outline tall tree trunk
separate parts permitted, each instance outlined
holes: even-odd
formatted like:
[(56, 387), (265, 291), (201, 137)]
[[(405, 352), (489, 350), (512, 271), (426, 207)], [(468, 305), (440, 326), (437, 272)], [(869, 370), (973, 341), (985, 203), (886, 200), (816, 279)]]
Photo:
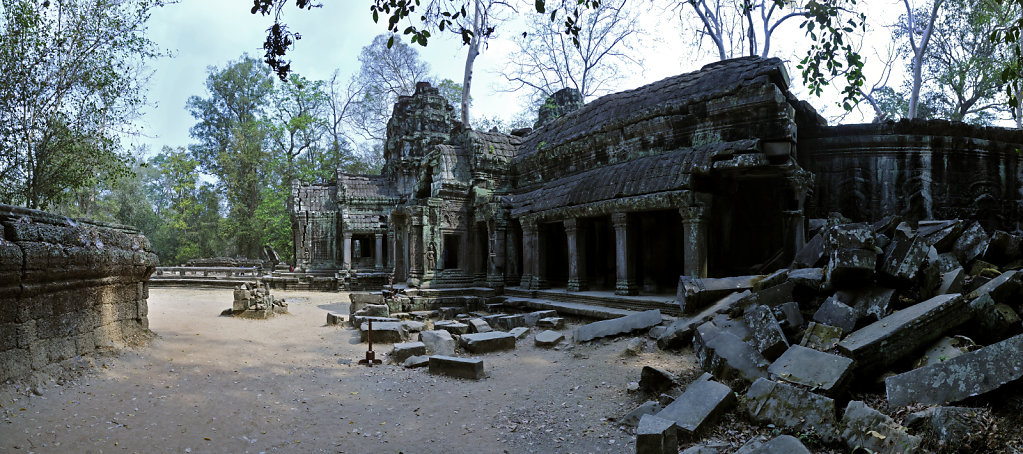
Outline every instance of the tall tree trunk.
[(462, 91), (461, 108), (461, 119), (465, 128), (470, 128), (470, 98), (472, 75), (474, 62), (479, 53), (481, 29), (481, 10), (482, 6), (480, 0), (475, 0), (475, 6), (473, 28), (473, 35), (470, 42), (465, 65)]
[(919, 95), (922, 84), (922, 69), (924, 57), (932, 34), (938, 11), (944, 0), (934, 0), (926, 28), (925, 28), (919, 44), (916, 43), (914, 38), (915, 28), (915, 19), (914, 14), (908, 0), (903, 0), (904, 4), (907, 9), (907, 17), (908, 25), (907, 29), (913, 54), (913, 62), (912, 85), (909, 103), (909, 111), (907, 115), (908, 120), (916, 118)]

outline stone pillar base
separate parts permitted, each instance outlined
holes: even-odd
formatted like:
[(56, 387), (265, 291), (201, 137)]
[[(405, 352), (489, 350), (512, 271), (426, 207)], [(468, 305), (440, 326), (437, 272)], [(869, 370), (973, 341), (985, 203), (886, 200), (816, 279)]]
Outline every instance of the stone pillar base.
[(567, 286), (568, 291), (578, 292), (588, 290), (588, 283), (583, 279), (569, 279)]
[(615, 292), (616, 295), (638, 295), (639, 291), (638, 285), (635, 282), (628, 281), (624, 282), (617, 282)]

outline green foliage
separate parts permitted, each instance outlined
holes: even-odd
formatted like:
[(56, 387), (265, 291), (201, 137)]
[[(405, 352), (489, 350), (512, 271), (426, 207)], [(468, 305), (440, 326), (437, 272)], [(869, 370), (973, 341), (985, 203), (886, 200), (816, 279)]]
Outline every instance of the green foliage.
[[(864, 62), (856, 49), (854, 40), (849, 36), (858, 29), (865, 30), (866, 16), (862, 13), (854, 13), (843, 19), (842, 12), (854, 10), (857, 0), (824, 1), (810, 0), (803, 6), (805, 10), (804, 19), (800, 26), (811, 41), (810, 50), (797, 66), (801, 72), (804, 83), (809, 91), (819, 97), (824, 87), (830, 84), (831, 80), (838, 77), (844, 78), (846, 83), (842, 90), (843, 100), (839, 103), (846, 111), (850, 111), (857, 102), (859, 91), (865, 81), (863, 70)], [(785, 6), (786, 0), (773, 0), (776, 6)]]

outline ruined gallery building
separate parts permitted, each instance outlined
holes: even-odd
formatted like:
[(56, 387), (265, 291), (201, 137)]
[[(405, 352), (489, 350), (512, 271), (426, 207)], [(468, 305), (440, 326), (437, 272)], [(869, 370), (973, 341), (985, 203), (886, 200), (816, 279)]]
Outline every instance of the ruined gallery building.
[(393, 273), (393, 282), (419, 288), (470, 287), (615, 291), (621, 295), (674, 293), (681, 275), (699, 277), (753, 274), (787, 265), (806, 240), (808, 220), (839, 213), (855, 221), (872, 221), (895, 213), (911, 220), (973, 218), (989, 229), (1019, 230), (1022, 180), (1018, 163), (1023, 136), (1020, 131), (935, 121), (829, 126), (807, 102), (797, 100), (789, 91), (790, 77), (779, 59), (742, 58), (717, 63), (629, 91), (608, 95), (584, 105), (562, 91), (553, 101), (560, 116), (549, 121), (543, 111), (536, 127), (507, 134), (464, 129), (451, 107), (430, 84), (420, 83), (414, 95), (399, 98), (387, 127), (382, 175), (337, 174), (335, 183), (292, 185), (294, 248), (297, 271), (355, 276)]

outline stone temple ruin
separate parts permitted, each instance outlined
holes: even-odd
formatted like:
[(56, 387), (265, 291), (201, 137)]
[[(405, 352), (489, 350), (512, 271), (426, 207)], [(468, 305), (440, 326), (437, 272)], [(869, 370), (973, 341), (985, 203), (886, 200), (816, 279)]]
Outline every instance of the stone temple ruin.
[(252, 318), (263, 319), (268, 318), (276, 314), (287, 313), (287, 304), (285, 300), (273, 297), (270, 291), (269, 284), (265, 283), (260, 285), (243, 284), (237, 286), (234, 290), (233, 295), (234, 299), (232, 308), (224, 312), (225, 315), (231, 315), (246, 318)]

